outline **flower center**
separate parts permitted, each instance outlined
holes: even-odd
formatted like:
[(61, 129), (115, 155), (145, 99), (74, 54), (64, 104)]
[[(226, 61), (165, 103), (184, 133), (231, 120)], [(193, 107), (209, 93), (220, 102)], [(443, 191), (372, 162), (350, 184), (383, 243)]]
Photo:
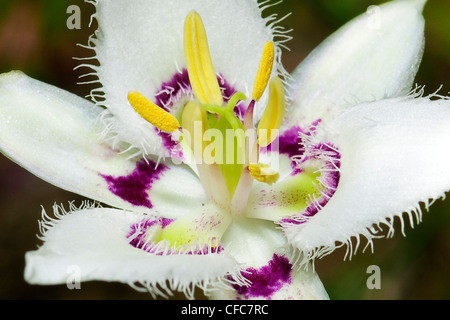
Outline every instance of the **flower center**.
[[(184, 50), (189, 83), (195, 98), (185, 103), (178, 119), (137, 92), (129, 92), (128, 99), (134, 110), (159, 130), (166, 133), (176, 132), (180, 138), (179, 143), (183, 148), (183, 156), (190, 154), (206, 193), (211, 201), (204, 204), (199, 208), (165, 225), (162, 221), (144, 221), (142, 232), (133, 232), (132, 238), (134, 245), (153, 253), (176, 252), (194, 253), (208, 248), (206, 252), (219, 252), (221, 240), (231, 223), (239, 217), (276, 221), (283, 224), (302, 223), (315, 212), (309, 210), (311, 203), (321, 207), (326, 201), (316, 201), (316, 197), (321, 199), (321, 195), (331, 198), (335, 179), (331, 179), (333, 183), (328, 183), (326, 179), (328, 172), (338, 166), (339, 160), (330, 149), (330, 160), (325, 162), (329, 165), (321, 171), (314, 161), (323, 161), (322, 146), (314, 148), (320, 155), (311, 154), (301, 161), (313, 161), (312, 168), (294, 170), (291, 177), (267, 189), (259, 187), (273, 184), (279, 180), (279, 173), (267, 164), (259, 161), (267, 152), (278, 147), (276, 142), (285, 112), (285, 94), (281, 79), (276, 76), (271, 78), (274, 59), (274, 44), (268, 41), (264, 47), (259, 67), (256, 74), (251, 98), (244, 112), (238, 118), (235, 114), (236, 105), (240, 106), (248, 99), (244, 93), (236, 92), (227, 102), (223, 95), (212, 63), (205, 29), (201, 17), (193, 10), (186, 18), (184, 28)], [(254, 107), (268, 88), (268, 103), (256, 128), (254, 124)], [(291, 147), (298, 151), (300, 147), (297, 141), (299, 131), (295, 130), (294, 142)], [(257, 186), (258, 192), (250, 196), (254, 180), (264, 183)], [(258, 210), (247, 212), (247, 208), (261, 206)]]
[[(237, 91), (225, 105), (210, 54), (207, 37), (203, 22), (199, 14), (193, 10), (187, 16), (184, 27), (184, 51), (189, 79), (195, 98), (186, 104), (182, 112), (181, 123), (173, 116), (137, 92), (129, 92), (128, 99), (135, 111), (157, 128), (165, 132), (181, 131), (183, 143), (189, 147), (198, 170), (203, 185), (210, 198), (219, 206), (236, 214), (243, 211), (247, 203), (249, 192), (253, 179), (271, 184), (278, 180), (278, 174), (266, 165), (259, 163), (259, 148), (267, 146), (276, 139), (284, 114), (285, 102), (284, 89), (281, 81), (277, 76), (270, 80), (274, 59), (274, 45), (269, 41), (264, 47), (260, 65), (256, 74), (251, 100), (248, 105), (243, 121), (236, 117), (234, 110), (238, 102), (248, 100), (244, 93)], [(253, 114), (255, 103), (260, 100), (269, 83), (269, 100), (263, 116), (256, 129), (253, 123)]]

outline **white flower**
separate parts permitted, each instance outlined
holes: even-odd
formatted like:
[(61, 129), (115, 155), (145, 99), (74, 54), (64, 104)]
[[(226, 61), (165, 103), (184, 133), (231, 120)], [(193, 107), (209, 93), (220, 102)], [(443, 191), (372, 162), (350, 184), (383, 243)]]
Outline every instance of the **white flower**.
[(450, 103), (446, 97), (423, 97), (419, 90), (411, 91), (424, 46), (422, 10), (425, 0), (398, 0), (383, 5), (376, 25), (369, 23), (367, 14), (356, 18), (325, 41), (289, 76), (281, 66), (281, 49), (286, 34), (274, 24), (275, 17), (260, 18), (265, 6), (254, 1), (94, 1), (99, 29), (89, 42), (100, 65), (89, 63), (101, 86), (90, 93), (93, 103), (16, 72), (0, 75), (0, 148), (3, 153), (49, 183), (106, 204), (65, 210), (56, 206), (54, 219), (44, 212), (41, 224), (43, 246), (26, 254), (25, 280), (38, 284), (66, 283), (70, 265), (79, 267), (82, 281), (97, 280), (124, 282), (155, 295), (180, 290), (193, 298), (193, 289), (200, 286), (210, 298), (323, 299), (329, 298), (313, 268), (308, 268), (314, 259), (350, 242), (352, 237), (365, 237), (371, 246), (378, 224), (391, 224), (405, 212), (420, 218), (419, 202), (431, 203), (450, 189), (450, 164), (446, 160), (450, 153), (446, 147), (450, 137)]

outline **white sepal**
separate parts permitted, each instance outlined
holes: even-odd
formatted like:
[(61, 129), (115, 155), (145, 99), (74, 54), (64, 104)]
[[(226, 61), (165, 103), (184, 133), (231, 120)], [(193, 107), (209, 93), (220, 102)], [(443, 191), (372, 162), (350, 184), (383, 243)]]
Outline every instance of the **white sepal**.
[(306, 58), (297, 68), (293, 74), (294, 81), (291, 93), (295, 101), (287, 113), (287, 120), (291, 119), (295, 122), (308, 125), (318, 119), (326, 120), (334, 117), (350, 106), (360, 103), (388, 97), (395, 97), (408, 94), (411, 88), (422, 57), (424, 45), (424, 20), (421, 13), (426, 0), (405, 0), (401, 1), (392, 1), (382, 5), (369, 7), (367, 12), (349, 22), (329, 37)]

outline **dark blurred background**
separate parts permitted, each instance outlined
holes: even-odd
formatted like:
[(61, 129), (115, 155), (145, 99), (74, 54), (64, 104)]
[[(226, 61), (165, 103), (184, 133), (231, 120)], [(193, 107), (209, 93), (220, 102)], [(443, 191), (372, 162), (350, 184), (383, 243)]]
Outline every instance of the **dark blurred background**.
[[(406, 230), (406, 238), (398, 230), (393, 238), (375, 240), (374, 255), (369, 250), (364, 253), (359, 252), (349, 261), (343, 261), (345, 250), (337, 250), (332, 254), (316, 262), (316, 268), (329, 294), (331, 299), (450, 299), (450, 276), (448, 270), (450, 259), (450, 201), (438, 201), (428, 213), (424, 213), (422, 224)], [(18, 68), (33, 77), (85, 97), (91, 88), (75, 84), (84, 70), (72, 70), (80, 63), (71, 58), (88, 56), (92, 53), (76, 44), (86, 44), (88, 36), (95, 30), (95, 24), (89, 27), (90, 16), (94, 7), (79, 0), (0, 0), (0, 74)], [(54, 203), (66, 203), (71, 200), (80, 203), (82, 199), (77, 195), (62, 191), (36, 178), (0, 154), (0, 299), (149, 299), (149, 295), (139, 293), (125, 285), (113, 283), (95, 282), (82, 283), (82, 290), (68, 290), (66, 286), (30, 286), (23, 281), (24, 255), (26, 251), (34, 250), (39, 242), (35, 235), (39, 233), (37, 221), (40, 217), (42, 205), (49, 213)], [(316, 46), (327, 36), (347, 21), (366, 10), (368, 6), (379, 4), (383, 1), (347, 0), (285, 0), (283, 4), (270, 8), (265, 14), (278, 12), (280, 17), (292, 12), (281, 24), (288, 29), (294, 29), (290, 34), (295, 38), (286, 44), (292, 49), (284, 52), (284, 64), (290, 72)], [(449, 93), (450, 59), (450, 2), (446, 0), (433, 0), (428, 3), (424, 12), (426, 20), (426, 47), (424, 59), (415, 82), (426, 86), (426, 93), (432, 93), (442, 85), (441, 94)], [(79, 5), (82, 13), (81, 30), (70, 30), (66, 27), (67, 7), (72, 4)], [(369, 290), (366, 285), (367, 269), (371, 265), (378, 265), (381, 271), (381, 290)]]

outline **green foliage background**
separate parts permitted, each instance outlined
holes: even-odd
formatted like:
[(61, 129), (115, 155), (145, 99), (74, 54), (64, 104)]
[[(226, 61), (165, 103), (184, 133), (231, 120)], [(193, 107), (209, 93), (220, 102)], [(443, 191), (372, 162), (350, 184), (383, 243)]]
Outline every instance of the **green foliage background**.
[[(450, 299), (450, 277), (448, 271), (450, 260), (450, 201), (438, 201), (429, 212), (424, 214), (422, 223), (406, 231), (407, 237), (403, 237), (399, 230), (392, 239), (375, 240), (374, 253), (360, 251), (349, 261), (343, 261), (346, 249), (339, 249), (332, 254), (316, 262), (316, 268), (332, 299)], [(82, 70), (73, 70), (79, 63), (71, 57), (83, 57), (91, 54), (76, 43), (87, 43), (87, 37), (93, 33), (95, 24), (89, 28), (89, 20), (93, 7), (80, 0), (1, 0), (0, 5), (0, 73), (15, 69), (22, 70), (31, 76), (83, 96), (89, 92), (89, 87), (76, 85)], [(73, 199), (77, 204), (82, 200), (79, 196), (62, 191), (36, 178), (3, 156), (0, 156), (0, 299), (148, 299), (149, 295), (138, 293), (123, 284), (96, 282), (82, 283), (82, 290), (68, 290), (66, 286), (30, 286), (23, 281), (24, 252), (35, 249), (39, 242), (35, 235), (39, 233), (37, 221), (40, 217), (41, 205), (49, 212), (54, 203), (65, 203)], [(280, 17), (292, 12), (281, 24), (292, 31), (293, 40), (288, 43), (291, 51), (284, 51), (284, 62), (288, 70), (293, 70), (298, 63), (327, 36), (347, 21), (366, 10), (369, 5), (380, 5), (383, 1), (349, 0), (286, 0), (281, 4), (273, 7), (266, 12), (277, 12)], [(423, 62), (416, 80), (417, 84), (426, 85), (426, 93), (432, 93), (442, 85), (441, 93), (445, 94), (450, 91), (449, 77), (450, 73), (450, 2), (446, 0), (429, 0), (424, 12), (426, 23), (426, 47)], [(70, 30), (66, 28), (67, 8), (71, 3), (82, 7), (82, 30)], [(365, 272), (370, 265), (378, 265), (381, 270), (381, 290), (369, 290), (365, 284), (369, 275)]]

